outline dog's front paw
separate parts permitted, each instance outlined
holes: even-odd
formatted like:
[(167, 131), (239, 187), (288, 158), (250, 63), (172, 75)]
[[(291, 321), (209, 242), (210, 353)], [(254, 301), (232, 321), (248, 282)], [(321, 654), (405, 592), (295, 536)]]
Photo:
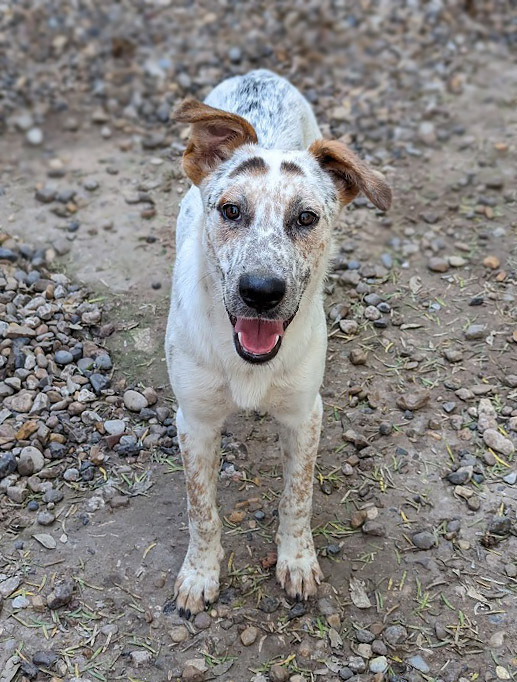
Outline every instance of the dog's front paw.
[(318, 586), (323, 578), (323, 574), (320, 568), (315, 552), (313, 548), (308, 548), (289, 556), (282, 556), (282, 552), (279, 550), (276, 572), (277, 580), (290, 597), (298, 599), (307, 599), (316, 594)]
[(176, 607), (180, 616), (187, 618), (204, 610), (207, 605), (213, 602), (218, 598), (219, 592), (219, 566), (213, 567), (200, 566), (194, 567), (189, 561), (189, 565), (184, 564), (177, 578), (175, 585), (175, 591)]

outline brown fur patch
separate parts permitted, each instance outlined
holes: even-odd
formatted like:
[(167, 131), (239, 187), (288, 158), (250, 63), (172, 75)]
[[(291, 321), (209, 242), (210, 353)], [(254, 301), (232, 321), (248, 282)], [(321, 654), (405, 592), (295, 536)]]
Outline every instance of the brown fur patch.
[(280, 166), (280, 170), (289, 174), (295, 175), (304, 176), (304, 172), (303, 172), (302, 168), (295, 163), (291, 161), (282, 161)]
[(230, 178), (233, 178), (241, 174), (246, 173), (257, 175), (263, 174), (267, 172), (269, 168), (263, 158), (259, 157), (254, 157), (247, 159), (237, 166), (229, 175)]
[(313, 142), (309, 148), (309, 152), (314, 156), (322, 168), (332, 176), (337, 189), (341, 203), (346, 204), (353, 200), (359, 192), (364, 193), (376, 207), (384, 211), (390, 207), (392, 195), (391, 190), (381, 173), (373, 170), (343, 143), (336, 140), (330, 141), (321, 139)]
[(188, 98), (179, 104), (173, 113), (174, 120), (192, 124), (191, 134), (187, 148), (183, 156), (183, 167), (188, 177), (197, 185), (223, 161), (227, 160), (236, 148), (247, 143), (257, 143), (257, 135), (252, 125), (243, 118), (235, 114), (211, 107), (193, 98)]

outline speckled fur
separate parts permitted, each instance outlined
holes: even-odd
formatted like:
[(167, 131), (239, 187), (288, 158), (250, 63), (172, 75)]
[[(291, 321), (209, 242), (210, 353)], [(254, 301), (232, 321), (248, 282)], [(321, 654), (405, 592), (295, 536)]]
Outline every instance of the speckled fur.
[[(200, 610), (218, 594), (221, 526), (216, 509), (216, 494), (220, 430), (229, 414), (242, 408), (269, 411), (279, 422), (284, 462), (285, 488), (279, 508), (277, 577), (290, 596), (307, 598), (314, 594), (321, 576), (310, 529), (313, 472), (319, 440), (322, 412), (319, 390), (323, 378), (327, 335), (322, 293), (331, 247), (331, 227), (343, 202), (343, 184), (349, 181), (347, 167), (339, 177), (339, 160), (331, 159), (332, 169), (326, 168), (327, 157), (318, 158), (307, 149), (322, 137), (309, 104), (288, 81), (262, 69), (221, 83), (207, 96), (206, 105), (237, 115), (232, 125), (237, 132), (217, 148), (226, 121), (207, 109), (210, 124), (203, 128), (203, 104), (190, 101), (179, 110), (179, 120), (191, 121), (195, 109), (197, 118), (189, 145), (187, 171), (196, 183), (183, 199), (176, 231), (177, 253), (166, 339), (166, 355), (172, 387), (179, 405), (177, 422), (187, 484), (190, 536), (189, 549), (176, 583), (177, 607), (187, 616)], [(283, 338), (278, 355), (264, 365), (249, 364), (236, 353), (229, 314), (240, 318), (254, 315), (237, 293), (239, 277), (249, 270), (283, 278), (287, 283), (286, 296), (268, 317), (286, 320), (295, 315)], [(243, 211), (240, 223), (225, 222), (219, 209), (223, 202), (237, 203)], [(314, 227), (304, 228), (296, 224), (297, 211), (310, 209), (320, 217)], [(367, 168), (352, 155), (360, 172)], [(368, 171), (373, 183), (382, 183), (375, 174)], [(250, 136), (258, 141), (251, 144), (241, 142)], [(214, 150), (208, 146), (212, 135)]]

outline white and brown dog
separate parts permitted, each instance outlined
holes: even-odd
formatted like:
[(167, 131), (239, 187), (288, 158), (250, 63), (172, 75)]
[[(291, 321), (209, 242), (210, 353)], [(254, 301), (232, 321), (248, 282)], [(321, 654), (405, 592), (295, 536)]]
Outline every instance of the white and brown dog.
[(211, 92), (204, 103), (188, 98), (175, 111), (175, 120), (192, 124), (191, 136), (183, 158), (183, 168), (194, 184), (182, 201), (176, 232), (177, 253), (166, 339), (166, 353), (171, 383), (178, 403), (177, 428), (187, 485), (190, 544), (175, 586), (178, 612), (188, 617), (218, 597), (221, 558), (221, 526), (216, 503), (221, 428), (228, 415), (240, 409), (267, 411), (276, 418), (281, 432), (285, 485), (279, 508), (277, 579), (291, 597), (306, 598), (314, 594), (322, 577), (311, 534), (312, 485), (322, 417), (322, 404), (319, 392), (324, 373), (327, 333), (323, 304), (323, 285), (329, 261), (333, 223), (340, 209), (362, 191), (378, 209), (387, 210), (392, 194), (382, 175), (371, 169), (341, 142), (323, 140), (310, 105), (290, 82), (264, 69), (224, 81)]

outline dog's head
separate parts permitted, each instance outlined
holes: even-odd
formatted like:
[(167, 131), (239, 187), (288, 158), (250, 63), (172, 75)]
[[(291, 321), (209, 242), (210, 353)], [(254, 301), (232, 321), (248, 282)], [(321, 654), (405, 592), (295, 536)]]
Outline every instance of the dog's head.
[(183, 159), (184, 171), (200, 189), (205, 210), (207, 252), (221, 278), (221, 294), (233, 329), (236, 350), (244, 360), (254, 363), (266, 362), (277, 354), (285, 331), (297, 312), (303, 297), (313, 295), (320, 289), (326, 269), (331, 239), (331, 226), (340, 208), (362, 191), (379, 209), (386, 210), (390, 206), (391, 192), (382, 175), (371, 169), (340, 141), (317, 140), (305, 151), (266, 150), (258, 146), (256, 132), (249, 122), (237, 115), (213, 108), (192, 98), (179, 104), (174, 116), (176, 120), (192, 124), (192, 131)]

